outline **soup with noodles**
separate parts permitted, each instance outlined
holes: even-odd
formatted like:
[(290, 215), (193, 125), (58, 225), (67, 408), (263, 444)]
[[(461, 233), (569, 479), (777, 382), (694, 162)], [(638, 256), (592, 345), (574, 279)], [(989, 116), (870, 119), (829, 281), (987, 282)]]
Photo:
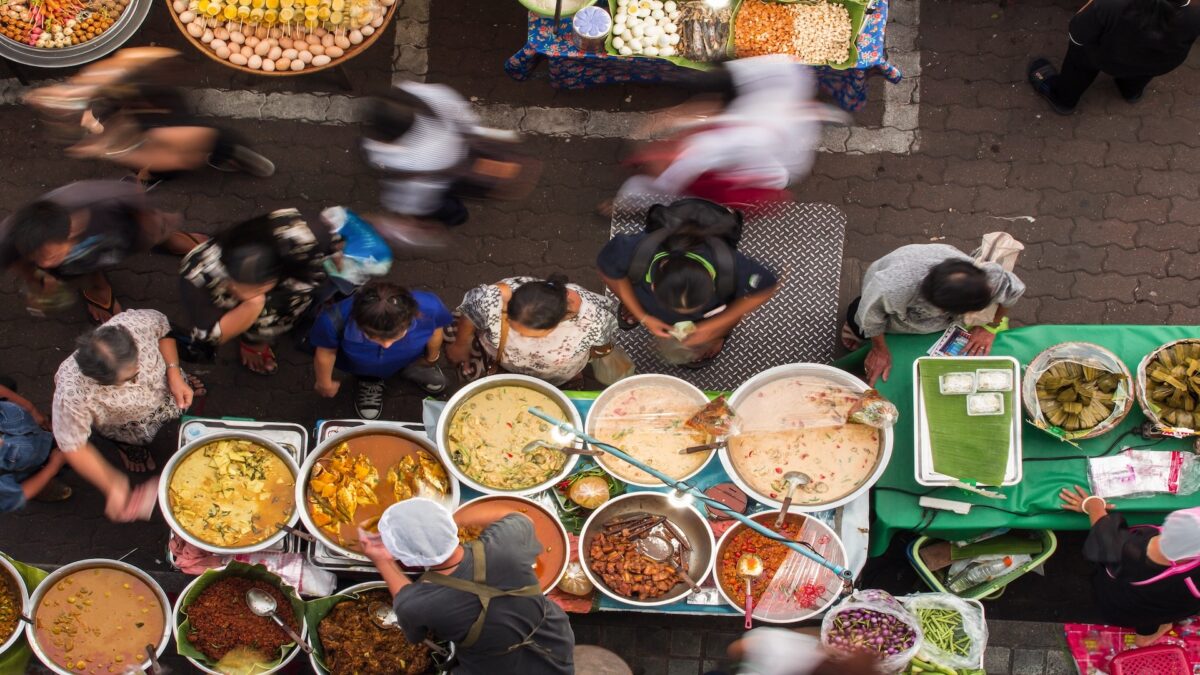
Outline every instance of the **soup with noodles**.
[[(708, 440), (705, 433), (686, 427), (685, 423), (705, 402), (675, 387), (649, 384), (631, 387), (607, 401), (602, 409), (592, 411), (596, 421), (593, 431), (597, 438), (618, 448), (647, 465), (676, 479), (681, 479), (697, 471), (712, 454), (703, 452), (682, 455), (678, 452), (684, 448), (705, 444)], [(637, 483), (662, 483), (649, 473), (625, 461), (604, 455), (597, 460), (619, 478)]]
[(146, 646), (160, 644), (165, 626), (163, 609), (156, 591), (138, 577), (120, 569), (98, 567), (76, 571), (57, 581), (43, 597), (35, 612), (35, 629), (37, 640), (43, 651), (54, 663), (69, 671), (90, 674), (123, 673), (147, 661)]
[(519, 490), (539, 484), (557, 474), (566, 463), (566, 455), (556, 450), (541, 448), (527, 454), (522, 449), (532, 441), (541, 441), (553, 444), (551, 425), (529, 413), (529, 407), (537, 407), (549, 414), (563, 416), (564, 412), (556, 401), (547, 395), (524, 386), (506, 385), (482, 390), (467, 398), (454, 413), (448, 428), (449, 454), (456, 466), (467, 476), (481, 485), (500, 490)]
[(787, 488), (783, 475), (793, 470), (808, 475), (812, 482), (795, 491), (793, 503), (814, 505), (832, 502), (849, 494), (865, 482), (876, 468), (880, 453), (880, 432), (875, 428), (846, 422), (851, 408), (862, 395), (845, 387), (817, 377), (792, 377), (769, 382), (740, 403), (735, 410), (740, 420), (740, 432), (728, 440), (729, 458), (740, 478), (755, 491), (774, 500), (782, 500)]

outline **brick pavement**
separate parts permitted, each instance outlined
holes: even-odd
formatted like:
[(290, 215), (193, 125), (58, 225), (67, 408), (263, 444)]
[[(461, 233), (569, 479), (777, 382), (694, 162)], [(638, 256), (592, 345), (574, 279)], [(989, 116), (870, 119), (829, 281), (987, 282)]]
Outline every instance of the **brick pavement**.
[[(1024, 63), (1035, 54), (1060, 57), (1073, 1), (1041, 0), (1016, 4), (962, 0), (924, 0), (916, 39), (921, 57), (919, 149), (914, 155), (825, 153), (798, 192), (803, 200), (836, 203), (849, 217), (842, 301), (854, 296), (864, 265), (901, 244), (937, 240), (968, 248), (986, 231), (1007, 229), (1028, 245), (1018, 270), (1030, 290), (1013, 314), (1017, 323), (1200, 323), (1200, 270), (1194, 262), (1200, 213), (1197, 161), (1200, 157), (1200, 59), (1193, 57), (1186, 68), (1153, 83), (1141, 105), (1126, 105), (1102, 76), (1070, 119), (1054, 115), (1023, 84)], [(618, 140), (534, 137), (529, 144), (548, 162), (545, 181), (527, 202), (482, 207), (447, 251), (399, 256), (394, 275), (406, 284), (435, 289), (451, 302), (468, 287), (518, 271), (540, 273), (562, 270), (595, 289), (591, 257), (607, 236), (607, 224), (590, 212), (620, 182)], [(207, 172), (160, 188), (159, 198), (208, 232), (247, 213), (288, 205), (374, 204), (376, 191), (359, 166), (350, 129), (289, 122), (229, 121), (280, 161), (280, 175), (266, 182)], [(680, 100), (678, 93), (647, 87), (622, 87), (581, 93), (552, 91), (542, 80), (518, 84), (504, 77), (499, 66), (523, 39), (521, 13), (492, 3), (433, 3), (429, 45), (429, 76), (492, 103), (614, 111), (645, 110)], [(995, 618), (989, 673), (1066, 673), (1053, 626), (1015, 622), (1022, 617), (1051, 621), (1091, 619), (1076, 537), (1065, 537), (1045, 579), (1024, 580), (989, 609)], [(160, 520), (149, 526), (117, 526), (102, 521), (98, 497), (85, 490), (69, 504), (37, 507), (5, 520), (0, 548), (25, 560), (54, 564), (92, 555), (118, 557), (133, 549), (130, 562), (162, 570), (165, 531)], [(652, 672), (695, 673), (717, 661), (737, 624), (690, 619), (672, 620), (667, 636), (656, 617), (602, 615), (575, 621), (582, 641), (609, 645)], [(232, 351), (201, 371), (216, 394), (207, 412), (300, 421), (352, 414), (349, 391), (331, 403), (314, 397), (303, 357), (285, 350), (281, 375), (267, 380), (237, 368)], [(33, 400), (48, 405), (53, 371), (84, 324), (82, 307), (55, 320), (28, 322), (11, 280), (0, 285), (0, 368), (14, 374)], [(9, 171), (0, 172), (0, 211), (71, 179), (120, 175), (113, 167), (59, 160), (21, 108), (0, 106), (0, 142)], [(171, 258), (153, 256), (115, 275), (115, 287), (129, 306), (151, 306), (177, 315)], [(252, 80), (231, 74), (193, 54), (199, 87), (333, 93), (331, 80)], [(348, 70), (359, 92), (378, 91), (389, 79), (392, 29)], [(916, 590), (915, 582), (894, 555), (883, 561), (873, 582), (899, 591)], [(160, 5), (139, 40), (178, 44)], [(413, 420), (418, 410), (416, 397), (393, 392), (388, 415)], [(859, 124), (880, 125), (883, 81), (875, 81), (869, 108), (858, 116)]]

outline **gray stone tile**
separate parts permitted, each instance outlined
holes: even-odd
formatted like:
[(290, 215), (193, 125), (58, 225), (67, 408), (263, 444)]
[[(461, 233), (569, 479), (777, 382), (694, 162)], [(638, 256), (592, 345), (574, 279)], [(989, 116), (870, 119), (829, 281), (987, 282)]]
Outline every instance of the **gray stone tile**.
[(638, 657), (637, 661), (629, 665), (635, 669), (635, 673), (641, 673), (641, 675), (668, 675), (668, 660), (664, 657)]
[(1062, 631), (1057, 629), (1049, 631), (1047, 623), (1037, 622), (1015, 621), (988, 621), (989, 644), (1004, 646), (1015, 648), (1058, 647), (1062, 645)]
[(985, 669), (989, 675), (1006, 675), (1010, 672), (1012, 656), (1011, 649), (1006, 647), (998, 647), (989, 645), (985, 653), (984, 663)]
[(1042, 650), (1018, 649), (1013, 651), (1012, 675), (1043, 675), (1045, 671), (1046, 652)]
[(640, 655), (664, 655), (668, 653), (669, 644), (671, 637), (671, 631), (665, 628), (659, 628), (643, 627), (638, 631), (636, 640), (637, 644), (637, 653)]
[(733, 673), (736, 666), (736, 662), (731, 660), (719, 660), (707, 659), (702, 662), (702, 673), (718, 672), (725, 673)]
[(1052, 650), (1047, 652), (1044, 671), (1045, 675), (1075, 675), (1078, 670), (1073, 659), (1068, 652), (1061, 650)]
[(671, 632), (670, 654), (673, 656), (700, 657), (702, 644), (703, 633), (695, 630), (684, 630), (676, 629)]
[(671, 658), (668, 663), (667, 675), (700, 675), (700, 662), (696, 659)]
[(741, 637), (739, 633), (709, 632), (704, 639), (704, 656), (710, 658), (723, 659), (727, 657), (727, 649), (729, 644)]

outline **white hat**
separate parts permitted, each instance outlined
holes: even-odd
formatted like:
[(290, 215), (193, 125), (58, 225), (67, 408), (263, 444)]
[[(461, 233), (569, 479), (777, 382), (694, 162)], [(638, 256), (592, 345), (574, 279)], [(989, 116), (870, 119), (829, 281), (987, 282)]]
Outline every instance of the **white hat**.
[(1168, 515), (1162, 527), (1160, 541), (1160, 549), (1165, 557), (1174, 562), (1200, 556), (1200, 508), (1190, 508), (1173, 512)]
[(379, 530), (384, 546), (394, 558), (409, 567), (433, 567), (448, 560), (459, 545), (458, 528), (449, 511), (439, 503), (426, 498), (412, 498), (389, 506), (380, 518)]

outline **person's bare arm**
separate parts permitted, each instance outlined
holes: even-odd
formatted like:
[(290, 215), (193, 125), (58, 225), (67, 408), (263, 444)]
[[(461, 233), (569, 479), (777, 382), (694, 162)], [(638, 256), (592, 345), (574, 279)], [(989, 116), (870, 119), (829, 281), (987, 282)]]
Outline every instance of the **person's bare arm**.
[(220, 333), (219, 344), (226, 344), (241, 335), (253, 326), (265, 307), (266, 299), (265, 295), (243, 302), (233, 309), (223, 315), (219, 321)]
[(176, 340), (170, 336), (161, 338), (158, 343), (160, 353), (166, 364), (166, 379), (168, 387), (178, 407), (182, 410), (186, 410), (191, 406), (194, 394), (191, 388), (187, 383), (180, 367)]
[(0, 399), (5, 399), (23, 409), (31, 415), (39, 426), (46, 428), (48, 420), (42, 412), (31, 402), (14, 391), (0, 384)]
[(436, 364), (440, 358), (442, 353), (444, 341), (444, 330), (439, 328), (434, 331), (426, 345), (426, 362), (430, 364)]
[(778, 286), (774, 286), (761, 292), (745, 296), (731, 302), (725, 310), (716, 315), (697, 323), (697, 330), (683, 342), (686, 344), (701, 344), (728, 335), (745, 316), (764, 304), (777, 292)]
[(663, 321), (647, 313), (638, 300), (634, 291), (632, 282), (626, 278), (617, 279), (609, 277), (601, 272), (600, 276), (605, 284), (617, 297), (628, 312), (653, 334), (659, 337), (670, 337), (671, 327)]
[(314, 371), (315, 379), (314, 388), (317, 393), (325, 397), (331, 397), (336, 396), (340, 388), (340, 382), (332, 378), (338, 350), (317, 347), (314, 354)]
[(65, 461), (64, 453), (57, 449), (53, 449), (45, 465), (31, 476), (21, 483), (22, 491), (26, 499), (31, 499), (41, 492), (62, 467)]
[(365, 535), (360, 529), (360, 547), (363, 553), (377, 569), (387, 585), (390, 592), (394, 597), (401, 590), (413, 582), (404, 574), (399, 565), (385, 547), (378, 535)]
[(453, 363), (462, 363), (468, 358), (470, 351), (470, 346), (475, 335), (476, 329), (474, 325), (464, 314), (456, 319), (456, 336), (454, 341), (445, 349), (448, 360)]
[(117, 520), (126, 508), (130, 494), (130, 490), (128, 478), (105, 460), (98, 450), (90, 442), (79, 449), (64, 453), (66, 462), (77, 472), (106, 496), (106, 504), (105, 513), (110, 520)]

